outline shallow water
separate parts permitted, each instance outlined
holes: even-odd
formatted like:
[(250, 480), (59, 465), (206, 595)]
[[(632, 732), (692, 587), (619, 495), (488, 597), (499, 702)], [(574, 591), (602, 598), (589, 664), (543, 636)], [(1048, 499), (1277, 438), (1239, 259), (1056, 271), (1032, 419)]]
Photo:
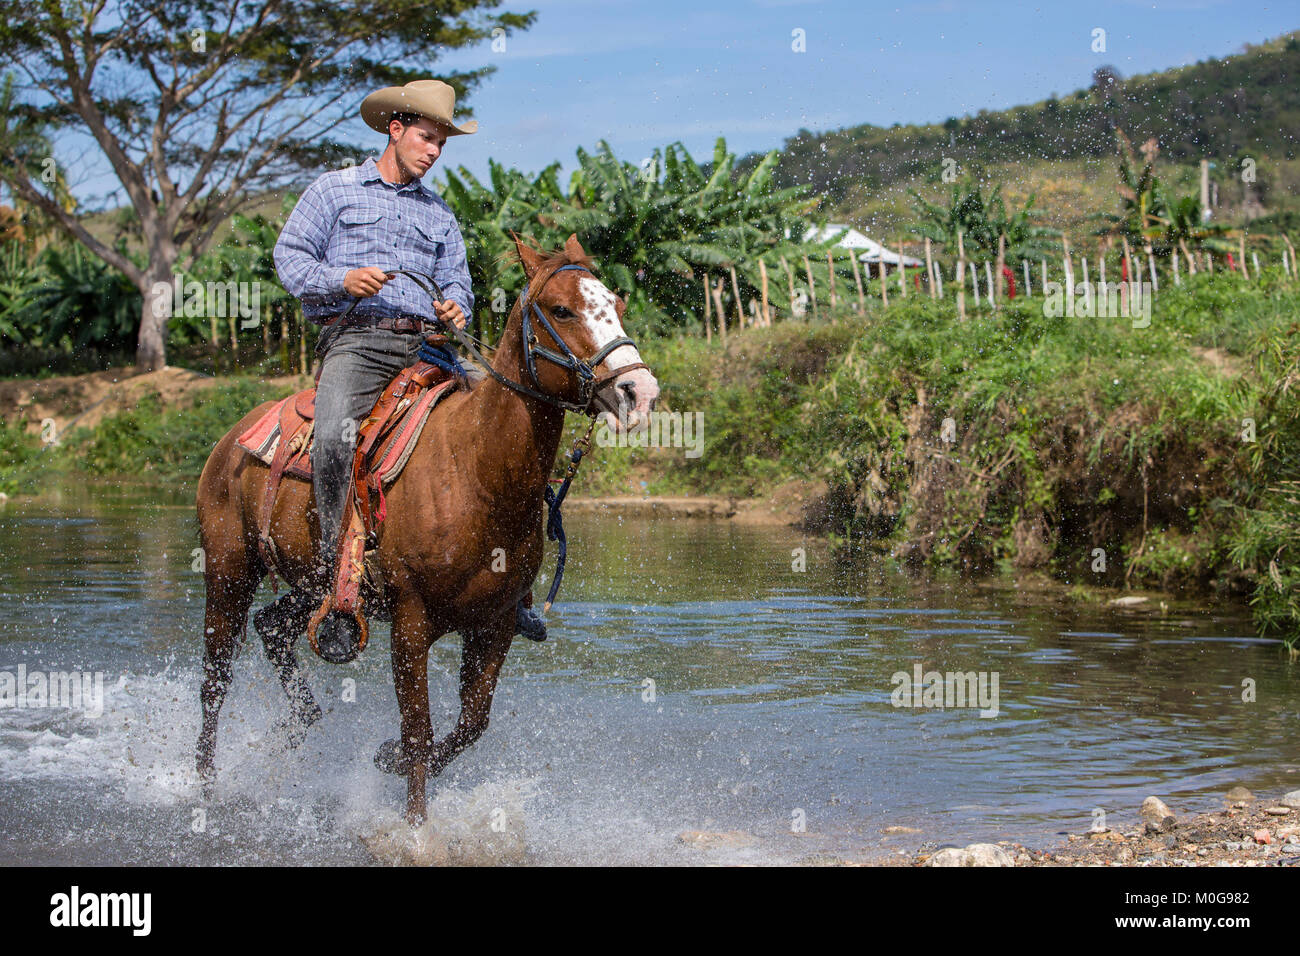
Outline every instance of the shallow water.
[[(1209, 808), (1234, 783), (1263, 791), (1300, 788), (1300, 760), (1290, 739), (1300, 707), (1297, 668), (1275, 642), (1256, 639), (1244, 610), (1176, 602), (1165, 608), (1106, 609), (1072, 602), (1058, 588), (1019, 589), (1011, 578), (977, 583), (911, 576), (873, 558), (852, 571), (835, 567), (824, 544), (791, 531), (704, 521), (569, 517), (570, 565), (546, 645), (518, 640), (504, 670), (487, 734), (430, 786), (431, 822), (414, 836), (399, 819), (405, 783), (373, 769), (371, 755), (398, 727), (384, 625), (377, 625), (362, 659), (340, 668), (303, 654), (309, 680), (327, 714), (299, 749), (287, 746), (284, 696), (254, 636), (241, 654), (222, 720), (215, 799), (202, 801), (191, 765), (198, 728), (203, 586), (191, 563), (197, 542), (190, 491), (91, 485), (0, 507), (0, 671), (103, 673), (103, 714), (51, 706), (0, 709), (0, 863), (782, 863), (826, 855), (867, 860), (933, 843), (1010, 839), (1042, 844), (1092, 825), (1094, 807), (1123, 824), (1151, 792), (1180, 809)], [(976, 708), (894, 707), (892, 676), (933, 669), (998, 676), (997, 716), (982, 718)], [(434, 725), (443, 733), (454, 723), (459, 639), (449, 634), (430, 655)], [(741, 832), (713, 848), (686, 845), (677, 835), (692, 830)], [(807, 548), (807, 571), (792, 571), (792, 549)], [(1254, 681), (1256, 701), (1242, 702), (1243, 680)], [(890, 825), (917, 828), (917, 834), (885, 835)]]

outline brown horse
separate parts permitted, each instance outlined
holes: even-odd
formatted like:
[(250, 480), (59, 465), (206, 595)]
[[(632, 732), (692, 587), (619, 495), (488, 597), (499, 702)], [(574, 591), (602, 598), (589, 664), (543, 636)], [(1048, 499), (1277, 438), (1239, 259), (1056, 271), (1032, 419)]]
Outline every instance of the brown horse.
[[(539, 324), (526, 342), (523, 300), (515, 302), (491, 365), (496, 375), (448, 396), (433, 412), (406, 466), (387, 494), (388, 516), (381, 527), (377, 554), (392, 619), (391, 662), (401, 717), (401, 741), (388, 741), (375, 758), (382, 768), (408, 776), (406, 818), (413, 824), (426, 819), (426, 778), (439, 772), (486, 730), (494, 689), (515, 632), (515, 605), (531, 588), (543, 556), (543, 495), (554, 466), (563, 429), (564, 409), (546, 398), (587, 406), (588, 414), (609, 413), (614, 428), (635, 428), (653, 408), (660, 389), (632, 343), (607, 348), (621, 337), (625, 304), (590, 273), (591, 264), (575, 236), (560, 251), (544, 255), (516, 240), (516, 253), (529, 282), (525, 294), (549, 317), (556, 341)], [(213, 782), (218, 715), (231, 679), (231, 662), (264, 570), (257, 551), (257, 510), (270, 469), (238, 447), (235, 440), (270, 407), (267, 403), (243, 418), (215, 447), (200, 478), (197, 501), (206, 584), (203, 720), (197, 748), (197, 768), (206, 788)], [(313, 566), (313, 546), (319, 536), (311, 483), (288, 479), (281, 487), (270, 529), (290, 582), (302, 581)], [(433, 642), (452, 630), (463, 636), (459, 720), (447, 735), (436, 741), (431, 728), (427, 678), (428, 653)], [(299, 669), (293, 637), (263, 639), (288, 697), (293, 725), (300, 731), (322, 715)], [(584, 395), (579, 371), (591, 381), (585, 361), (602, 354), (593, 389)], [(581, 371), (549, 358), (568, 352), (585, 363)]]

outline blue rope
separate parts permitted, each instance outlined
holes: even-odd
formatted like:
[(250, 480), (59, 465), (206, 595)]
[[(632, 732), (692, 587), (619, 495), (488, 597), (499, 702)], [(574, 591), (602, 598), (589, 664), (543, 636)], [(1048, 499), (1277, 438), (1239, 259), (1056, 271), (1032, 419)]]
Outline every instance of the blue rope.
[(418, 355), (419, 359), (439, 367), (448, 372), (459, 377), (463, 377), (467, 374), (465, 369), (451, 349), (444, 346), (433, 346), (426, 342), (421, 345)]

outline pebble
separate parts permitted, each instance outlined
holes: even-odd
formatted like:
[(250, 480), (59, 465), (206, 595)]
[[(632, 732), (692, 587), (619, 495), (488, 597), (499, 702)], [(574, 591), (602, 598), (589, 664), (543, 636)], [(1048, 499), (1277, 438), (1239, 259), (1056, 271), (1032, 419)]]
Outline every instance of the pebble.
[(1014, 860), (1006, 851), (997, 845), (986, 844), (971, 844), (963, 849), (949, 848), (940, 850), (928, 858), (923, 865), (927, 867), (980, 867), (984, 866), (1003, 867), (1014, 866)]
[(1284, 806), (1265, 807), (1264, 813), (1273, 816), (1286, 816), (1291, 813), (1291, 809)]
[(1281, 848), (1282, 853), (1290, 855), (1300, 855), (1300, 845), (1288, 844)]
[(1176, 823), (1176, 819), (1166, 804), (1156, 796), (1148, 796), (1143, 802), (1140, 809), (1140, 817), (1149, 825), (1156, 826), (1163, 830), (1168, 830)]
[(1296, 790), (1287, 793), (1281, 798), (1280, 803), (1284, 806), (1296, 809), (1300, 809), (1300, 790)]
[(1231, 802), (1250, 801), (1255, 799), (1254, 794), (1245, 787), (1235, 786), (1226, 792), (1225, 799)]
[(906, 826), (894, 825), (883, 828), (880, 832), (886, 834), (915, 834), (923, 832), (921, 829)]
[(1256, 843), (1263, 844), (1268, 844), (1272, 842), (1272, 839), (1270, 833), (1267, 829), (1259, 829), (1254, 832), (1253, 837)]

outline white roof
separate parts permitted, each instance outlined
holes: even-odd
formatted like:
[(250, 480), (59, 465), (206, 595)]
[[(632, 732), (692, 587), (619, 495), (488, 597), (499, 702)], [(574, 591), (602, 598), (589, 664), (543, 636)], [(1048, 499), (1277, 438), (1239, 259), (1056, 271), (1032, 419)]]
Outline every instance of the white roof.
[[(845, 224), (828, 223), (820, 229), (810, 227), (803, 236), (803, 242), (825, 242), (839, 235), (840, 239), (834, 244), (840, 248), (865, 250), (858, 256), (859, 262), (878, 263), (883, 260), (886, 264), (897, 265), (900, 258), (897, 252), (888, 250), (879, 243)], [(923, 261), (909, 256), (903, 256), (905, 266), (914, 267), (923, 265)]]

